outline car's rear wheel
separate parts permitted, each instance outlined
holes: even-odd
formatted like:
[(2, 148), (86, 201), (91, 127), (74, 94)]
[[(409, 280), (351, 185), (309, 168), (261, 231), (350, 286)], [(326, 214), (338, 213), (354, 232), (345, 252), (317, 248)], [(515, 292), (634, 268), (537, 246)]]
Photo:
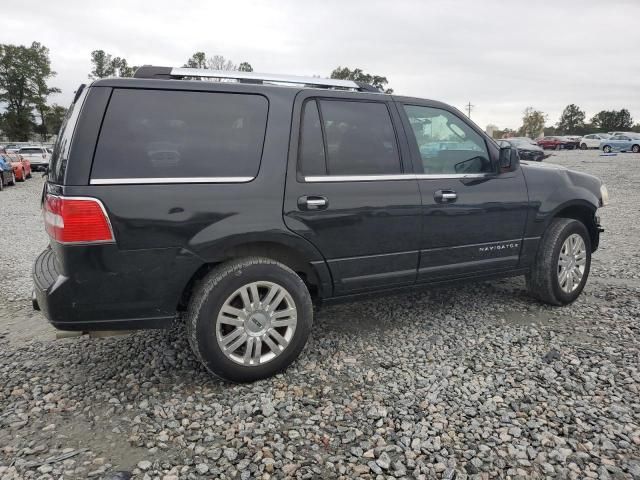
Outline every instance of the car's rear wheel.
[(591, 258), (591, 243), (589, 234), (584, 224), (578, 220), (566, 218), (555, 218), (547, 229), (543, 237), (530, 272), (526, 275), (527, 288), (533, 296), (546, 303), (553, 305), (566, 305), (574, 301), (581, 293), (589, 275)]
[(606, 153), (610, 153), (612, 149), (611, 150), (611, 146), (607, 145), (604, 145), (606, 146), (603, 146), (603, 152)]
[(632, 152), (635, 153), (639, 153), (640, 151), (640, 145), (636, 145), (638, 144), (632, 146)]
[(581, 149), (583, 150), (587, 150), (588, 148), (588, 146), (584, 143), (583, 142), (580, 146)]
[(302, 279), (284, 264), (262, 257), (249, 257), (222, 264), (210, 272), (201, 283), (189, 304), (186, 324), (190, 344), (196, 356), (210, 372), (224, 379), (237, 382), (248, 382), (271, 376), (285, 369), (298, 357), (306, 342), (311, 329), (313, 313), (310, 294)]

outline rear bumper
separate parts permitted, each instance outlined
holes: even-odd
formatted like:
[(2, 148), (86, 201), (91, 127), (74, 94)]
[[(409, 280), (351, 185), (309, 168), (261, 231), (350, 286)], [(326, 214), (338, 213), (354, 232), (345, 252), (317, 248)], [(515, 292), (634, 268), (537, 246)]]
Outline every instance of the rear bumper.
[[(163, 270), (167, 275), (157, 269), (127, 269), (133, 256), (110, 251), (116, 246), (92, 246), (93, 255), (87, 255), (88, 247), (83, 247), (83, 267), (75, 270), (73, 275), (64, 273), (54, 251), (50, 248), (45, 249), (36, 259), (32, 272), (34, 287), (34, 307), (38, 307), (53, 326), (59, 330), (78, 331), (127, 330), (161, 328), (169, 327), (175, 318), (178, 301), (189, 278), (187, 269)], [(149, 257), (149, 251), (136, 252), (137, 261), (142, 265), (141, 257)], [(159, 259), (154, 250), (155, 259), (147, 258), (148, 262), (167, 262), (167, 258)]]

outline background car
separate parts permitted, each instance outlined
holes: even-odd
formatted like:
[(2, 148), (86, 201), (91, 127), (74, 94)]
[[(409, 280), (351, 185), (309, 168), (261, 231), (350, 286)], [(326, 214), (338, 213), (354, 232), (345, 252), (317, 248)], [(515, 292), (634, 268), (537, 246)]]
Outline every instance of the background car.
[(542, 161), (545, 155), (544, 150), (534, 143), (531, 143), (522, 138), (509, 138), (500, 140), (499, 143), (501, 147), (510, 146), (516, 148), (522, 160)]
[(636, 137), (632, 137), (627, 135), (615, 135), (607, 139), (602, 140), (600, 144), (600, 148), (603, 152), (608, 153), (615, 151), (622, 151), (620, 152), (630, 151), (636, 153), (640, 153), (640, 136)]
[(27, 146), (21, 148), (18, 152), (19, 154), (30, 161), (31, 167), (33, 171), (45, 170), (48, 168), (51, 155), (47, 148), (38, 146)]
[(558, 136), (545, 136), (547, 137), (542, 137), (536, 140), (537, 145), (538, 145), (544, 149), (553, 149), (557, 150), (564, 149), (573, 149), (577, 148), (578, 143), (574, 141)]
[(14, 172), (12, 167), (8, 160), (6, 160), (4, 156), (0, 154), (0, 190), (3, 190), (5, 185), (15, 185), (16, 180)]
[(590, 134), (583, 136), (580, 140), (580, 148), (584, 150), (592, 148), (600, 148), (600, 144), (602, 140), (605, 140), (611, 137), (611, 135), (603, 133), (596, 134)]
[(3, 155), (7, 161), (8, 160), (12, 167), (17, 180), (21, 182), (25, 181), (27, 178), (31, 178), (32, 174), (31, 166), (29, 160), (26, 159), (18, 154), (12, 153), (4, 153)]

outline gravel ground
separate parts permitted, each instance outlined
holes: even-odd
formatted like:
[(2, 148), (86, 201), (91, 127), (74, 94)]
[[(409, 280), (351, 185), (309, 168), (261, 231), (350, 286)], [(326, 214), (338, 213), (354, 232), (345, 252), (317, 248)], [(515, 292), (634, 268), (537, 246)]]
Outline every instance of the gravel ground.
[(613, 204), (601, 211), (606, 233), (594, 258), (591, 278), (583, 295), (572, 305), (561, 309), (544, 306), (526, 296), (521, 278), (438, 289), (323, 309), (318, 313), (310, 341), (299, 360), (281, 376), (249, 385), (230, 385), (211, 378), (191, 355), (182, 328), (103, 339), (74, 339), (54, 341), (43, 317), (30, 311), (30, 263), (46, 241), (41, 226), (37, 203), (42, 181), (36, 178), (0, 194), (1, 237), (5, 248), (0, 249), (0, 278), (4, 279), (0, 300), (0, 478), (163, 478), (388, 478), (640, 478), (640, 218), (640, 155), (629, 154), (601, 158), (597, 152), (559, 152), (548, 160), (601, 176), (608, 185)]

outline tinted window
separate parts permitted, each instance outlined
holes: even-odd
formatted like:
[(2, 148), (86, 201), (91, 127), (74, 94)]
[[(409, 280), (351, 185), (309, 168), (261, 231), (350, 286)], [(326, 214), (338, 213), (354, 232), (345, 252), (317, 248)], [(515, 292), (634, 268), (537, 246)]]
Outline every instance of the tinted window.
[(265, 134), (268, 105), (266, 98), (255, 95), (155, 90), (136, 90), (116, 89), (113, 93), (106, 113), (97, 147), (92, 170), (92, 178), (168, 178), (191, 177), (254, 177), (258, 172)]
[(423, 165), (423, 174), (457, 174), (489, 172), (493, 169), (484, 139), (477, 133), (464, 121), (455, 115), (445, 110), (436, 108), (417, 106), (405, 105), (405, 110), (412, 128)]
[(324, 128), (326, 151), (327, 175), (334, 175), (397, 174), (401, 172), (400, 163), (395, 135), (388, 110), (385, 104), (372, 102), (357, 102), (326, 100), (320, 100), (320, 113)]
[(318, 110), (317, 103), (314, 100), (305, 102), (302, 118), (299, 155), (299, 169), (304, 176), (322, 175), (326, 175), (325, 154), (324, 144), (321, 125)]
[(40, 154), (44, 153), (43, 149), (39, 148), (23, 148), (19, 150), (19, 153), (24, 154)]

